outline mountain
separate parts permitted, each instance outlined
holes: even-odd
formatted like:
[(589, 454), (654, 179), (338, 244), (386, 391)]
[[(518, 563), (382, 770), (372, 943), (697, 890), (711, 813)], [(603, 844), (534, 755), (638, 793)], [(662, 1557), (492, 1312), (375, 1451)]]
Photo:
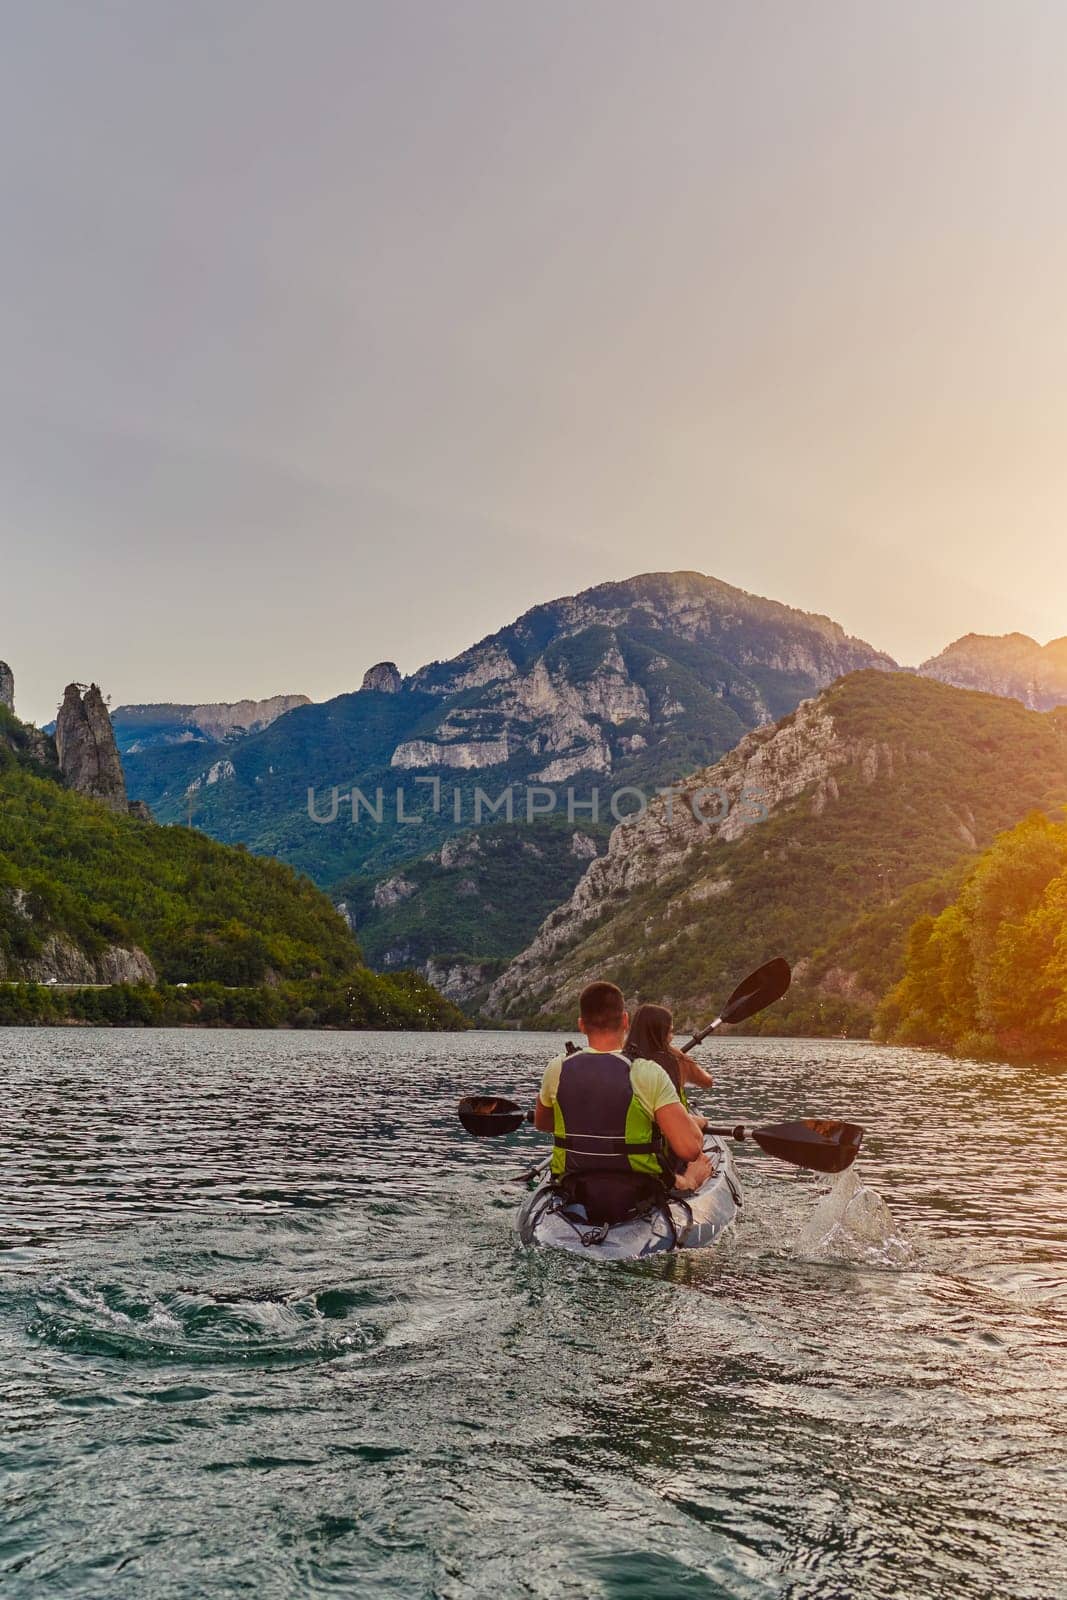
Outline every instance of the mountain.
[(1031, 709), (1048, 710), (1067, 703), (1067, 638), (1060, 638), (1042, 646), (1025, 634), (1014, 633), (1001, 636), (968, 634), (922, 664), (919, 674), (962, 688), (969, 688), (1016, 699)]
[(120, 752), (132, 752), (174, 744), (224, 742), (261, 731), (291, 709), (312, 703), (306, 695), (283, 694), (259, 700), (193, 705), (170, 704), (122, 705), (110, 713)]
[(908, 943), (904, 977), (879, 1008), (878, 1031), (895, 1042), (933, 1046), (956, 1054), (1021, 1061), (1062, 1062), (1067, 1058), (1067, 826), (1036, 813), (1002, 836), (972, 865), (952, 902), (935, 917), (927, 915), (915, 924)]
[[(651, 790), (724, 755), (750, 730), (770, 723), (843, 674), (859, 668), (893, 670), (892, 660), (828, 619), (754, 596), (701, 574), (653, 573), (540, 605), (451, 660), (432, 663), (404, 679), (389, 661), (372, 668), (358, 691), (289, 712), (240, 742), (128, 749), (125, 759), (129, 791), (163, 820), (191, 820), (212, 836), (290, 861), (347, 905), (371, 959), (381, 967), (446, 960), (452, 965), (515, 953), (551, 905), (569, 892), (610, 828), (609, 796), (627, 786)], [(509, 893), (504, 861), (517, 857), (519, 839), (488, 849), (459, 877), (438, 855), (444, 841), (471, 830), (478, 788), (499, 800), (510, 786), (523, 842), (552, 860), (552, 871), (522, 874), (521, 891)], [(554, 814), (539, 814), (531, 792), (554, 790)], [(390, 900), (387, 883), (398, 875), (413, 887)], [(598, 788), (601, 816), (584, 809)], [(352, 786), (381, 813), (372, 820)], [(567, 816), (567, 787), (576, 804)]]
[(539, 825), (502, 824), (449, 836), (439, 849), (407, 862), (382, 878), (355, 874), (334, 889), (342, 912), (359, 931), (360, 942), (372, 963), (383, 967), (418, 966), (441, 991), (463, 1004), (474, 1004), (507, 964), (507, 956), (522, 948), (534, 936), (547, 908), (564, 901), (599, 845), (589, 832), (569, 827), (564, 819)]
[[(427, 984), (408, 975), (385, 979), (367, 971), (348, 928), (325, 895), (287, 866), (218, 844), (194, 830), (160, 827), (124, 811), (108, 793), (94, 798), (65, 785), (53, 741), (0, 706), (0, 985), (50, 983), (117, 985), (103, 997), (88, 989), (78, 998), (0, 987), (0, 1020), (60, 1020), (69, 1014), (99, 1020), (196, 1020), (204, 1004), (214, 1019), (269, 1023), (295, 1019), (408, 1026), (457, 1025), (459, 1017)], [(181, 982), (188, 995), (166, 989)]]
[[(900, 975), (907, 931), (922, 912), (938, 912), (950, 902), (967, 864), (997, 833), (1031, 810), (1054, 811), (1067, 803), (1067, 712), (1035, 713), (1010, 700), (968, 692), (914, 676), (866, 671), (845, 678), (771, 727), (754, 730), (722, 761), (685, 779), (674, 799), (656, 798), (642, 818), (615, 828), (606, 853), (591, 863), (569, 900), (550, 914), (535, 938), (492, 987), (485, 1010), (497, 1019), (572, 1022), (577, 993), (596, 974), (619, 981), (632, 999), (663, 1000), (689, 1022), (706, 1021), (743, 971), (780, 952), (794, 964), (794, 989), (762, 1024), (771, 1032), (868, 1032), (877, 1001)], [(695, 796), (709, 823), (698, 821), (691, 804)]]

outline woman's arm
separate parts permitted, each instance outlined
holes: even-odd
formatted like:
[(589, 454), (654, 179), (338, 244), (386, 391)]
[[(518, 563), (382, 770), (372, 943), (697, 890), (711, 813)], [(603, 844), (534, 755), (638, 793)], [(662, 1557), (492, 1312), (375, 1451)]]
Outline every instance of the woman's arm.
[(691, 1057), (687, 1055), (680, 1055), (679, 1064), (683, 1083), (709, 1088), (713, 1086), (714, 1080), (711, 1074), (702, 1067)]

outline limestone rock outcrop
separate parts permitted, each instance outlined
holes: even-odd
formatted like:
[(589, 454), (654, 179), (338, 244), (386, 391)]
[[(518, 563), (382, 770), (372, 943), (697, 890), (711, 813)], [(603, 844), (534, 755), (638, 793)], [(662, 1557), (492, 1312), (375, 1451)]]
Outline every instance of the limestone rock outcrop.
[(6, 662), (0, 660), (0, 705), (9, 711), (14, 712), (14, 677), (11, 669)]
[(378, 909), (393, 906), (415, 895), (418, 891), (417, 885), (400, 873), (378, 883), (373, 891), (373, 904)]
[(588, 835), (576, 830), (572, 836), (570, 854), (579, 859), (592, 860), (598, 856), (598, 848), (595, 840)]
[(453, 741), (448, 743), (426, 740), (407, 741), (397, 746), (390, 759), (391, 766), (404, 769), (419, 769), (436, 766), (472, 770), (505, 763), (510, 756), (510, 746), (506, 735), (498, 738), (475, 741)]
[(115, 812), (127, 813), (128, 805), (124, 774), (107, 707), (99, 687), (93, 683), (86, 689), (75, 682), (67, 686), (56, 722), (55, 737), (61, 775), (69, 788), (97, 800)]
[(397, 693), (401, 690), (403, 680), (395, 662), (383, 661), (372, 666), (365, 673), (361, 687), (363, 691), (374, 691), (391, 694)]
[(281, 694), (258, 700), (247, 699), (231, 703), (206, 703), (191, 707), (191, 722), (209, 738), (226, 739), (261, 731), (290, 710), (311, 704), (309, 697), (303, 694)]
[(138, 946), (108, 945), (97, 955), (89, 955), (63, 933), (48, 935), (35, 956), (6, 967), (0, 954), (0, 980), (51, 984), (96, 985), (157, 983), (157, 973), (148, 955)]
[(464, 961), (457, 959), (431, 959), (422, 964), (420, 969), (426, 977), (440, 992), (459, 1006), (476, 1004), (485, 994), (496, 972), (496, 964), (492, 962)]

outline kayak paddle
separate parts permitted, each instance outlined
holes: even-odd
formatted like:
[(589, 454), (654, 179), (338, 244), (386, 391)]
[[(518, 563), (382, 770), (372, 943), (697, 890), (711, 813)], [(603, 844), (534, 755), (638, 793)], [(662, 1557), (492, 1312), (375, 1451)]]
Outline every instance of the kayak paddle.
[(747, 1129), (742, 1125), (731, 1127), (707, 1127), (704, 1132), (740, 1141), (750, 1138), (767, 1153), (796, 1166), (827, 1173), (838, 1173), (848, 1168), (856, 1158), (865, 1130), (858, 1125), (839, 1120), (810, 1118), (758, 1128)]
[[(708, 1128), (704, 1131), (741, 1142), (750, 1137), (765, 1152), (796, 1166), (833, 1174), (847, 1169), (855, 1159), (865, 1132), (861, 1126), (840, 1120), (811, 1118), (749, 1129), (741, 1125)], [(689, 1040), (682, 1050), (686, 1054), (719, 1026), (744, 1021), (780, 998), (791, 984), (790, 965), (782, 958), (775, 958), (748, 976), (732, 993), (718, 1017)], [(517, 1102), (499, 1095), (465, 1096), (458, 1105), (459, 1120), (467, 1131), (477, 1137), (500, 1137), (516, 1132), (525, 1123), (533, 1121), (533, 1112), (524, 1110)]]
[[(830, 1119), (804, 1119), (797, 1121), (749, 1129), (740, 1124), (734, 1127), (706, 1127), (705, 1133), (742, 1142), (749, 1137), (767, 1153), (796, 1166), (814, 1171), (837, 1174), (851, 1166), (858, 1154), (865, 1130), (858, 1125)], [(550, 1164), (547, 1160), (511, 1178), (513, 1182), (527, 1181), (539, 1175)]]
[(494, 1137), (506, 1135), (516, 1131), (525, 1122), (532, 1121), (532, 1112), (523, 1110), (517, 1102), (500, 1096), (466, 1096), (460, 1100), (458, 1108), (459, 1119), (466, 1131), (477, 1137)]
[[(750, 1138), (766, 1153), (796, 1166), (827, 1173), (838, 1173), (848, 1168), (856, 1158), (865, 1132), (861, 1126), (840, 1120), (810, 1118), (748, 1129), (743, 1125), (706, 1127), (706, 1133), (740, 1142)], [(532, 1112), (523, 1110), (518, 1103), (500, 1096), (464, 1097), (459, 1104), (459, 1119), (467, 1131), (478, 1137), (498, 1137), (516, 1132), (525, 1123), (532, 1121)]]
[(685, 1055), (721, 1025), (741, 1022), (761, 1011), (785, 994), (791, 982), (791, 970), (784, 958), (774, 958), (751, 974), (734, 990), (717, 1018), (696, 1034), (682, 1048)]
[[(790, 967), (783, 958), (775, 958), (752, 973), (732, 992), (719, 1017), (693, 1037), (683, 1049), (685, 1054), (721, 1024), (743, 1021), (783, 996), (791, 981)], [(514, 1101), (497, 1095), (465, 1096), (458, 1106), (459, 1119), (467, 1132), (477, 1137), (497, 1137), (513, 1133), (527, 1121), (532, 1121), (532, 1114), (526, 1112)], [(576, 1048), (568, 1041), (567, 1054)]]

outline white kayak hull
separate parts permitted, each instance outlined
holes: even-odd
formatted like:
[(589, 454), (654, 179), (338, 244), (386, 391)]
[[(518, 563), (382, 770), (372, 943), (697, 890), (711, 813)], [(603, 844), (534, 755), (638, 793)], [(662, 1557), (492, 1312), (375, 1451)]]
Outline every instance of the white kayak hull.
[(581, 1205), (562, 1206), (547, 1179), (530, 1193), (519, 1208), (515, 1227), (523, 1244), (563, 1250), (591, 1259), (610, 1261), (641, 1259), (681, 1249), (704, 1249), (714, 1246), (736, 1217), (741, 1204), (741, 1194), (729, 1149), (721, 1139), (709, 1138), (705, 1148), (714, 1168), (710, 1179), (695, 1192), (671, 1199), (669, 1203), (605, 1229), (589, 1223)]

